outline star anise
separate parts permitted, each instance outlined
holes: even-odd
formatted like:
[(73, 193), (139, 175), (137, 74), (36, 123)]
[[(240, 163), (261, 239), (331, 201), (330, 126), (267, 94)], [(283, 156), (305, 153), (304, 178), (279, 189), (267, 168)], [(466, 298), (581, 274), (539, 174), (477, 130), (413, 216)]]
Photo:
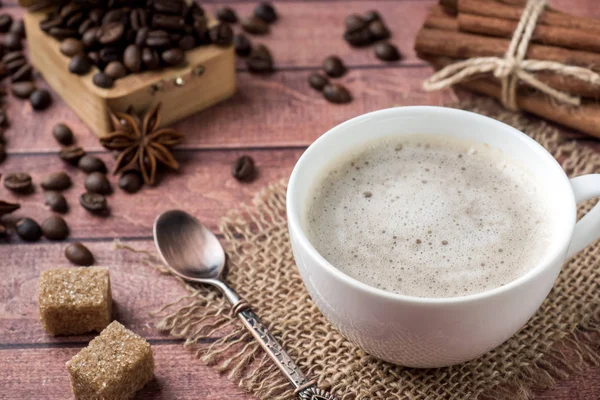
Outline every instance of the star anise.
[(115, 175), (120, 174), (127, 170), (138, 167), (146, 184), (152, 185), (155, 179), (157, 164), (162, 164), (174, 170), (178, 169), (179, 165), (171, 153), (169, 148), (181, 142), (183, 135), (170, 128), (157, 129), (160, 123), (160, 103), (155, 106), (141, 119), (133, 113), (109, 112), (114, 131), (100, 138), (101, 145), (110, 150), (115, 150), (120, 153), (116, 160), (114, 171)]

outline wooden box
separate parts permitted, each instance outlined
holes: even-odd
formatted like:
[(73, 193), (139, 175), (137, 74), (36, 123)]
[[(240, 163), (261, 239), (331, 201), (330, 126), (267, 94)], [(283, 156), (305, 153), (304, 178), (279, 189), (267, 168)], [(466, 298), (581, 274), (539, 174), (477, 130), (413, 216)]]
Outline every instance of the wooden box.
[(70, 73), (68, 69), (70, 59), (59, 52), (60, 42), (48, 35), (40, 29), (39, 24), (45, 17), (45, 12), (26, 12), (24, 19), (28, 39), (29, 57), (32, 64), (44, 77), (47, 82), (88, 126), (99, 136), (111, 131), (112, 127), (108, 115), (108, 110), (124, 111), (131, 106), (138, 112), (143, 111), (158, 102), (162, 103), (161, 113), (162, 125), (167, 125), (206, 108), (231, 96), (236, 90), (235, 71), (235, 55), (233, 46), (225, 48), (212, 45), (199, 47), (186, 52), (186, 66), (132, 74), (115, 81), (114, 88), (102, 89), (93, 84), (92, 76), (99, 71), (95, 67), (88, 74), (81, 76)]

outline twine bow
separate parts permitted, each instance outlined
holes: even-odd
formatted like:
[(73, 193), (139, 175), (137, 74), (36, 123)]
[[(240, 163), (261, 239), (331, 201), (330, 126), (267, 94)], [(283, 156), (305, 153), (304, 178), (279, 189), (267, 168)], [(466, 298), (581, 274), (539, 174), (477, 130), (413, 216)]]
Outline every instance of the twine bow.
[(437, 72), (424, 82), (423, 86), (426, 91), (433, 91), (443, 89), (460, 82), (474, 75), (491, 72), (494, 76), (500, 80), (502, 87), (501, 99), (504, 106), (512, 110), (518, 110), (516, 98), (517, 86), (518, 81), (522, 81), (534, 88), (561, 102), (573, 105), (581, 105), (581, 98), (555, 89), (536, 78), (532, 73), (542, 71), (551, 71), (561, 75), (581, 80), (596, 85), (600, 85), (600, 75), (587, 68), (566, 65), (555, 61), (537, 60), (525, 60), (527, 49), (538, 20), (546, 5), (546, 0), (528, 0), (518, 25), (514, 33), (509, 47), (503, 58), (499, 57), (478, 57), (454, 63)]

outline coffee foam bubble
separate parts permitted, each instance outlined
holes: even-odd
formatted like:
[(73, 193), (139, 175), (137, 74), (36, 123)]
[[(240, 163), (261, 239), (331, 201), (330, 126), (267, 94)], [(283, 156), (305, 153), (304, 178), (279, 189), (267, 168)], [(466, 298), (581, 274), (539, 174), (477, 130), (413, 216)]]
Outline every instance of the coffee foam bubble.
[(486, 146), (444, 137), (419, 135), (396, 141), (373, 142), (366, 150), (335, 161), (322, 180), (316, 184), (308, 203), (304, 224), (310, 241), (324, 258), (348, 275), (369, 285), (400, 294), (424, 297), (455, 297), (481, 292), (501, 286), (519, 277), (539, 263), (552, 240), (554, 227), (544, 188), (522, 167)]

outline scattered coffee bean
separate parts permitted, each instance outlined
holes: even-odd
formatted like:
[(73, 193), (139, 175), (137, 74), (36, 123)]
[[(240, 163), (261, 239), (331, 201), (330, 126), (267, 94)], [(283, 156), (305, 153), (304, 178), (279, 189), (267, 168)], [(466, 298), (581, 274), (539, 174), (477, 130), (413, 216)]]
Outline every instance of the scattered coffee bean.
[(140, 47), (134, 44), (130, 44), (132, 45), (127, 46), (123, 55), (123, 62), (126, 67), (130, 71), (135, 73), (140, 71), (142, 66), (142, 51)]
[(236, 23), (238, 20), (237, 15), (234, 10), (229, 7), (221, 7), (223, 8), (219, 8), (216, 12), (216, 16), (221, 22), (232, 23)]
[(339, 57), (335, 56), (327, 56), (323, 62), (323, 68), (326, 73), (331, 77), (340, 77), (344, 75), (346, 71), (346, 67), (344, 66), (343, 62)]
[(254, 179), (256, 175), (257, 170), (253, 159), (249, 156), (243, 155), (236, 160), (232, 166), (231, 173), (234, 178), (239, 181), (250, 181)]
[(377, 20), (382, 20), (382, 19), (379, 13), (375, 10), (370, 10), (365, 13), (365, 21), (368, 23), (370, 23)]
[(63, 148), (59, 152), (59, 157), (64, 161), (71, 164), (77, 164), (80, 159), (86, 154), (84, 150), (80, 147), (75, 145), (71, 145)]
[(45, 194), (45, 204), (49, 206), (52, 211), (60, 213), (65, 213), (68, 209), (68, 205), (66, 200), (62, 193), (55, 191), (46, 191)]
[(115, 80), (124, 77), (127, 73), (127, 71), (124, 65), (119, 61), (114, 61), (112, 62), (111, 62), (106, 66), (104, 70), (104, 74)]
[(32, 183), (32, 179), (30, 175), (26, 173), (12, 173), (4, 176), (4, 186), (8, 189), (14, 192), (22, 193), (26, 193), (31, 192), (33, 187)]
[(49, 92), (45, 89), (35, 89), (31, 94), (29, 98), (29, 102), (34, 110), (43, 110), (50, 106), (52, 99)]
[(84, 54), (76, 54), (69, 63), (69, 71), (74, 74), (83, 75), (89, 72), (92, 66), (92, 62), (88, 56)]
[(24, 66), (28, 65), (27, 61), (24, 57), (21, 52), (17, 53), (21, 56), (13, 60), (4, 64), (6, 71), (7, 69), (10, 74), (13, 74)]
[(31, 81), (32, 75), (33, 69), (31, 65), (27, 64), (25, 64), (11, 75), (11, 82)]
[(41, 228), (43, 234), (47, 239), (52, 240), (64, 240), (69, 234), (69, 229), (66, 223), (62, 217), (54, 215), (48, 218), (42, 223)]
[(375, 20), (368, 25), (368, 29), (372, 40), (375, 41), (390, 38), (390, 32), (384, 23), (380, 20)]
[(93, 255), (87, 247), (80, 243), (76, 242), (68, 245), (65, 250), (65, 256), (72, 264), (80, 266), (90, 266), (94, 264), (94, 259)]
[(271, 23), (275, 22), (278, 18), (278, 16), (273, 5), (267, 2), (261, 2), (254, 10), (254, 16), (262, 20), (267, 23)]
[(269, 25), (263, 20), (259, 18), (253, 16), (253, 17), (246, 18), (241, 20), (241, 25), (244, 30), (249, 33), (259, 35), (264, 35), (270, 32)]
[(79, 160), (78, 165), (79, 169), (89, 174), (95, 172), (106, 173), (107, 169), (104, 162), (99, 158), (92, 155), (85, 155)]
[(324, 76), (320, 74), (315, 72), (316, 73), (311, 73), (308, 80), (311, 87), (318, 91), (322, 91), (325, 86), (329, 83), (329, 80)]
[(103, 72), (99, 72), (94, 75), (92, 80), (94, 84), (98, 87), (107, 89), (112, 87), (114, 84), (114, 80)]
[(375, 54), (378, 59), (385, 61), (396, 61), (401, 59), (401, 56), (397, 48), (392, 44), (388, 42), (382, 42), (375, 45)]
[(46, 190), (62, 191), (70, 187), (72, 184), (71, 178), (65, 172), (61, 171), (60, 172), (56, 172), (49, 175), (44, 178), (41, 183), (42, 188)]
[(107, 23), (103, 23), (100, 28), (97, 34), (98, 42), (103, 45), (109, 45), (117, 42), (124, 35), (125, 29), (123, 23), (119, 22), (111, 22)]
[(22, 40), (22, 36), (21, 36), (17, 34), (8, 32), (4, 37), (3, 42), (4, 47), (9, 50), (13, 51), (17, 50), (21, 50), (23, 49)]
[(196, 39), (191, 35), (185, 35), (179, 40), (178, 45), (182, 50), (186, 51), (190, 50), (194, 48), (196, 44)]
[(11, 91), (14, 96), (23, 99), (27, 99), (35, 89), (35, 85), (30, 81), (25, 81), (21, 82), (15, 82), (11, 84)]
[(249, 56), (246, 61), (247, 66), (250, 71), (256, 73), (269, 73), (273, 71), (273, 60), (270, 52), (266, 46), (259, 44), (253, 48)]
[(233, 39), (233, 32), (229, 24), (225, 23), (221, 23), (209, 29), (209, 35), (211, 40), (215, 45), (222, 46), (228, 46), (232, 43)]
[(101, 194), (106, 195), (112, 193), (112, 187), (109, 181), (104, 173), (98, 172), (93, 172), (87, 176), (85, 180), (85, 187), (88, 192)]
[(344, 38), (351, 46), (356, 47), (361, 47), (366, 46), (372, 43), (371, 36), (368, 29), (364, 28), (354, 31), (346, 31), (344, 34)]
[(236, 53), (238, 56), (245, 57), (251, 53), (252, 47), (251, 43), (247, 36), (242, 34), (235, 35), (233, 40)]
[(60, 50), (62, 54), (68, 57), (72, 57), (78, 54), (82, 54), (84, 51), (84, 44), (80, 40), (72, 38), (68, 38), (63, 41), (60, 46)]
[(74, 140), (73, 132), (68, 126), (63, 123), (59, 123), (54, 126), (52, 133), (55, 139), (61, 144), (65, 146), (68, 146), (72, 144)]
[(20, 20), (16, 21), (13, 22), (9, 30), (9, 32), (11, 32), (19, 35), (23, 38), (25, 38), (26, 34), (26, 32), (24, 22), (21, 18)]
[(82, 207), (91, 213), (98, 214), (105, 214), (108, 212), (108, 208), (106, 198), (102, 194), (86, 192), (80, 196), (80, 203)]
[(123, 190), (128, 193), (136, 193), (142, 188), (143, 184), (143, 180), (141, 174), (135, 170), (127, 171), (122, 174), (119, 179), (119, 187)]
[(152, 70), (157, 69), (160, 65), (160, 58), (156, 50), (153, 50), (149, 48), (144, 48), (142, 54), (142, 60), (145, 66), (148, 70)]
[(13, 22), (13, 17), (9, 14), (0, 14), (0, 32), (5, 33), (3, 32), (8, 32)]
[(18, 220), (15, 226), (15, 230), (17, 234), (22, 240), (29, 241), (35, 241), (39, 240), (42, 235), (42, 230), (38, 223), (34, 220), (30, 218), (23, 218)]
[(352, 102), (352, 97), (349, 91), (343, 86), (339, 84), (334, 83), (330, 83), (324, 87), (323, 92), (325, 99), (332, 103), (342, 104)]
[(185, 55), (182, 50), (177, 48), (173, 48), (165, 51), (161, 54), (161, 58), (167, 65), (174, 66), (180, 65), (185, 59)]
[(346, 17), (344, 22), (345, 22), (346, 31), (352, 32), (360, 30), (366, 27), (367, 23), (364, 18), (356, 14), (352, 14), (347, 17)]
[[(82, 43), (86, 49), (88, 49), (96, 46), (98, 42), (97, 35), (99, 28), (95, 27), (91, 27), (82, 35), (81, 40)], [(88, 55), (89, 57), (89, 52)]]

